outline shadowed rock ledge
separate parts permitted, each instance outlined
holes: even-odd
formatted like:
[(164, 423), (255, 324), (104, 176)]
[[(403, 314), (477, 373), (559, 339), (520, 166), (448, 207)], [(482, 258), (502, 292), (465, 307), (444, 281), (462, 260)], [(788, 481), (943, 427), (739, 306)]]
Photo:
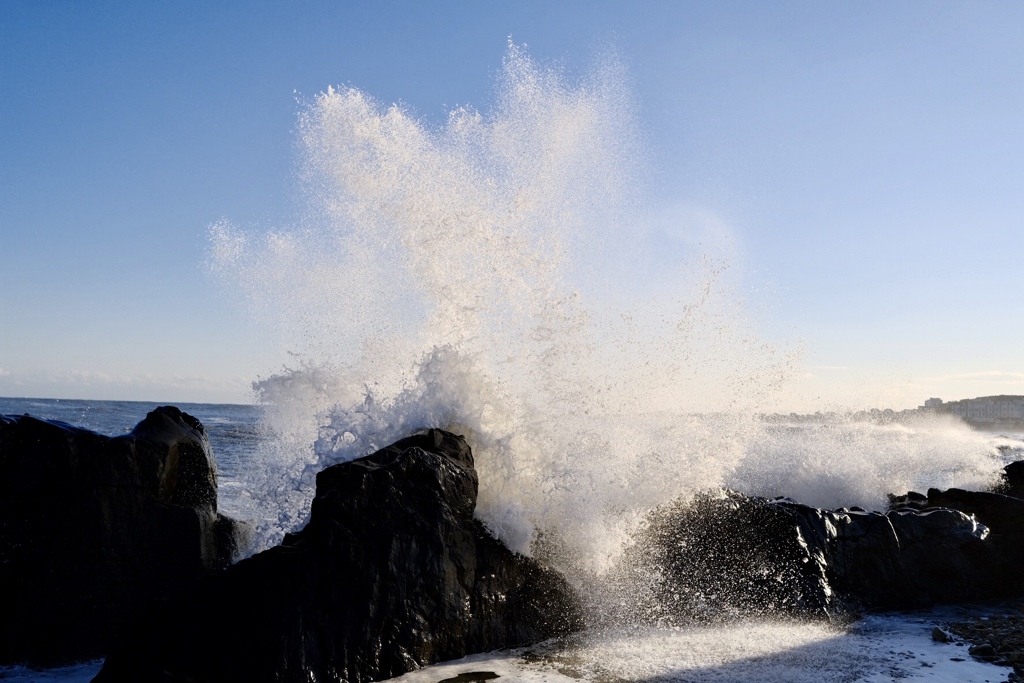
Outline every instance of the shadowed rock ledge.
[(625, 554), (614, 577), (622, 588), (624, 613), (609, 615), (613, 620), (631, 620), (633, 614), (661, 623), (724, 619), (735, 616), (776, 614), (841, 618), (866, 609), (877, 610), (927, 607), (934, 604), (1014, 597), (1024, 592), (1024, 500), (996, 493), (930, 489), (927, 495), (892, 496), (892, 510), (875, 513), (858, 508), (818, 509), (786, 498), (766, 499), (723, 490), (664, 505), (648, 514), (646, 525)]
[(206, 431), (196, 419), (172, 407), (160, 407), (148, 414), (129, 435), (109, 437), (61, 423), (24, 416), (0, 416), (0, 606), (0, 664), (25, 663), (36, 666), (50, 666), (101, 657), (124, 617), (145, 601), (170, 597), (228, 564), (247, 539), (247, 528), (217, 513), (216, 468)]
[(491, 650), (533, 643), (578, 629), (582, 624), (580, 602), (562, 576), (531, 559), (508, 551), (473, 516), (479, 486), (470, 450), (463, 438), (437, 429), (406, 438), (365, 458), (329, 467), (319, 474), (309, 524), (278, 546), (240, 562), (184, 597), (145, 609), (127, 629), (95, 680), (100, 683), (151, 681), (372, 681), (396, 676), (424, 665)]

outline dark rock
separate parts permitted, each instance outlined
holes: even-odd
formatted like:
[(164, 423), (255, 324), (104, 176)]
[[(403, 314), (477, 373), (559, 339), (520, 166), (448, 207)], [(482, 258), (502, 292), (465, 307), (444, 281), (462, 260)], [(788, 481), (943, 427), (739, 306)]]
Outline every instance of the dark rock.
[(1007, 484), (1012, 487), (1020, 486), (1024, 485), (1024, 460), (1018, 460), (1004, 467), (1004, 470)]
[(1024, 559), (1024, 546), (1020, 542), (1024, 537), (1024, 500), (997, 493), (967, 491), (953, 488), (943, 491), (935, 489), (928, 489), (929, 506), (954, 509), (974, 516), (991, 530), (993, 539), (1002, 546), (1005, 552), (1016, 553), (1017, 559)]
[(903, 496), (888, 495), (889, 501), (889, 510), (901, 510), (905, 509), (916, 510), (921, 510), (928, 507), (928, 499), (926, 495), (912, 491)]
[(498, 674), (488, 671), (480, 671), (478, 672), (466, 672), (453, 677), (442, 679), (437, 683), (474, 683), (501, 678)]
[(982, 643), (977, 645), (971, 646), (968, 650), (970, 655), (983, 659), (995, 659), (997, 656), (995, 649), (990, 643)]
[(937, 642), (946, 643), (950, 642), (951, 638), (949, 634), (945, 631), (938, 627), (934, 627), (931, 634), (933, 640)]
[[(923, 509), (901, 506), (885, 514), (854, 509), (823, 510), (784, 499), (767, 500), (729, 491), (663, 506), (649, 516), (647, 527), (626, 554), (620, 570), (623, 601), (642, 621), (669, 622), (734, 614), (788, 613), (832, 618), (857, 609), (907, 608), (1014, 594), (1021, 584), (1015, 569), (1017, 555), (995, 541), (970, 510), (939, 508), (930, 494)], [(989, 509), (1006, 511), (987, 499), (973, 502), (993, 519), (1004, 520)], [(641, 585), (650, 598), (631, 598)], [(918, 504), (925, 496), (912, 494), (906, 498)]]
[(801, 506), (795, 509), (804, 519), (826, 530), (824, 545), (830, 579), (835, 589), (871, 609), (908, 608), (996, 596), (1004, 587), (998, 583), (1008, 567), (988, 537), (988, 531), (970, 516), (959, 511), (946, 509), (902, 510), (880, 513), (827, 512)]
[(1005, 466), (1002, 480), (993, 488), (993, 492), (998, 493), (1016, 498), (1024, 499), (1024, 460), (1013, 462)]
[(319, 474), (309, 523), (302, 531), (287, 536), (282, 545), (239, 562), (183, 599), (161, 603), (142, 613), (107, 660), (96, 681), (106, 683), (117, 681), (371, 681), (396, 676), (424, 665), (484, 651), (533, 643), (580, 628), (581, 611), (577, 597), (561, 576), (530, 559), (510, 552), (473, 518), (478, 483), (470, 449), (462, 438), (436, 429), (400, 441), (363, 459), (330, 467)]
[(648, 518), (646, 527), (621, 560), (616, 578), (621, 596), (611, 602), (622, 607), (621, 613), (610, 615), (613, 620), (669, 624), (692, 620), (717, 620), (731, 615), (792, 613), (829, 616), (843, 610), (828, 581), (826, 559), (815, 535), (783, 501), (748, 497), (730, 490), (697, 496), (693, 501), (672, 503), (655, 510)]
[(917, 506), (901, 506), (884, 514), (879, 512), (859, 513), (848, 510), (826, 511), (793, 503), (787, 506), (817, 533), (805, 535), (816, 540), (825, 558), (829, 580), (835, 590), (866, 608), (875, 609), (922, 607), (929, 605), (1012, 595), (1018, 590), (1013, 560), (995, 540), (987, 528), (968, 511), (941, 507), (929, 496), (927, 504), (922, 504), (921, 495), (911, 493), (906, 498)]
[(194, 584), (202, 576), (226, 566), (245, 540), (242, 526), (216, 513), (216, 470), (207, 435), (199, 421), (171, 406), (152, 411), (130, 434), (113, 438), (58, 422), (11, 416), (0, 417), (0, 622), (0, 662), (49, 666), (102, 656), (115, 629), (129, 612), (148, 600), (169, 597)]
[(973, 644), (968, 650), (973, 657), (1002, 666), (1014, 667), (1009, 680), (1019, 680), (1024, 671), (1024, 601), (1018, 600), (1002, 601), (997, 608), (999, 612), (973, 616), (963, 620), (945, 624), (944, 628), (950, 633), (968, 643)]

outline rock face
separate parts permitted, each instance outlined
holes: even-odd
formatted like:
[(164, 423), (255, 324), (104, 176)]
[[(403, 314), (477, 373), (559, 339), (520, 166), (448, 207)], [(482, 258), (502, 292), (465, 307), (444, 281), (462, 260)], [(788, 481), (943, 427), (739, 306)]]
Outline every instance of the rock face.
[(102, 656), (114, 631), (129, 612), (148, 600), (169, 597), (194, 584), (202, 576), (226, 566), (245, 539), (244, 528), (216, 512), (216, 470), (207, 435), (199, 421), (171, 406), (154, 409), (129, 435), (111, 438), (61, 423), (28, 417), (0, 416), (0, 605), (0, 664), (21, 663), (49, 666)]
[(1004, 476), (1003, 485), (996, 492), (1018, 498), (1024, 498), (1024, 460), (1011, 463), (1004, 468)]
[(807, 542), (802, 535), (808, 532), (800, 517), (786, 506), (760, 498), (752, 498), (729, 490), (701, 495), (691, 501), (678, 501), (656, 509), (648, 518), (648, 525), (622, 559), (619, 579), (622, 594), (615, 602), (625, 607), (625, 613), (613, 615), (613, 619), (669, 624), (695, 620), (716, 620), (739, 614), (765, 614), (788, 613), (830, 615), (841, 609), (830, 585), (824, 552), (814, 537)]
[(827, 511), (793, 503), (785, 503), (812, 532), (807, 534), (823, 551), (832, 588), (856, 605), (872, 609), (909, 608), (998, 596), (1007, 587), (1001, 582), (1009, 566), (986, 527), (970, 515), (954, 509), (934, 508), (921, 510), (897, 509), (884, 513), (842, 509)]
[(478, 484), (470, 449), (462, 438), (436, 429), (406, 439), (362, 459), (330, 467), (319, 474), (309, 524), (300, 532), (287, 536), (281, 545), (238, 563), (185, 598), (163, 603), (142, 614), (107, 660), (96, 682), (133, 681), (373, 681), (396, 676), (424, 665), (477, 652), (532, 643), (580, 628), (581, 608), (569, 585), (557, 573), (503, 547), (473, 518)]
[(1011, 595), (1021, 586), (1014, 570), (1021, 558), (1003, 533), (988, 529), (1024, 529), (1024, 516), (1011, 522), (1005, 503), (1012, 499), (994, 494), (969, 494), (952, 498), (950, 492), (931, 492), (919, 508), (903, 507), (884, 513), (852, 509), (822, 510), (783, 498), (771, 500), (726, 491), (664, 506), (650, 516), (646, 530), (625, 557), (623, 587), (635, 587), (638, 579), (651, 589), (648, 603), (634, 601), (641, 619), (668, 622), (702, 618), (715, 619), (732, 614), (792, 614), (833, 617), (852, 610), (920, 607), (937, 603)]
[(938, 508), (955, 510), (976, 519), (991, 531), (986, 544), (998, 558), (993, 578), (1003, 596), (1024, 590), (1024, 578), (1018, 568), (1024, 565), (1024, 499), (998, 493), (967, 491), (955, 488), (946, 490), (929, 489), (926, 496), (914, 493), (915, 500), (908, 504), (926, 511)]
[(967, 491), (955, 488), (946, 490), (928, 489), (926, 505), (930, 508), (944, 507), (958, 510), (975, 516), (992, 530), (993, 536), (996, 540), (1001, 541), (1012, 539), (1016, 541), (1024, 538), (1024, 500), (1014, 497), (997, 493)]

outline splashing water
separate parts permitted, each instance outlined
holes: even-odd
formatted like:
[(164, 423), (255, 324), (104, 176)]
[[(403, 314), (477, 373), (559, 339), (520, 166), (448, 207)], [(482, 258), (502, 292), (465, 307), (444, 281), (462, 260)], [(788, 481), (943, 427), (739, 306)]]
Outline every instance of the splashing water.
[[(465, 435), (474, 450), (481, 482), (477, 515), (510, 547), (527, 553), (538, 531), (558, 537), (595, 570), (608, 565), (645, 511), (672, 498), (727, 484), (753, 494), (786, 494), (822, 505), (875, 504), (942, 471), (938, 485), (990, 481), (998, 465), (982, 438), (954, 425), (903, 427), (845, 423), (813, 429), (767, 425), (756, 418), (798, 369), (799, 353), (761, 340), (730, 286), (727, 261), (695, 253), (671, 273), (658, 272), (645, 250), (642, 147), (623, 68), (609, 57), (578, 82), (530, 60), (520, 47), (509, 45), (492, 112), (456, 108), (443, 125), (431, 127), (398, 105), (383, 106), (356, 88), (329, 89), (304, 106), (298, 124), (308, 209), (297, 225), (257, 237), (223, 222), (211, 228), (213, 266), (248, 294), (256, 313), (298, 359), (294, 366), (255, 383), (273, 439), (267, 443), (247, 486), (262, 515), (262, 542), (267, 545), (305, 520), (316, 472), (332, 463), (361, 456), (421, 428), (442, 427)], [(637, 293), (629, 306), (611, 305), (608, 289)], [(660, 293), (645, 292), (644, 281), (660, 282)]]

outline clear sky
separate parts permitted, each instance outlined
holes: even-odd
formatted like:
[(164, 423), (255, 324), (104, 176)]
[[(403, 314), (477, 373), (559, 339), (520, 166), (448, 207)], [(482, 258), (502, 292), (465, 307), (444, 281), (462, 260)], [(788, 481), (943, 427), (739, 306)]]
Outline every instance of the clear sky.
[(11, 0), (0, 9), (0, 395), (187, 401), (245, 401), (253, 378), (273, 372), (286, 358), (206, 270), (209, 225), (221, 219), (259, 228), (286, 222), (296, 213), (295, 132), (299, 103), (332, 85), (354, 85), (384, 102), (400, 101), (428, 120), (440, 121), (457, 104), (488, 106), (509, 36), (538, 60), (584, 71), (596, 53), (613, 45), (630, 72), (653, 181), (652, 196), (669, 214), (709, 216), (734, 238), (746, 288), (758, 305), (763, 334), (805, 349), (800, 408), (842, 404), (908, 408), (931, 396), (954, 398), (1024, 391), (1024, 285), (1020, 272), (1024, 227), (1024, 4), (1013, 2), (326, 2), (144, 2)]

